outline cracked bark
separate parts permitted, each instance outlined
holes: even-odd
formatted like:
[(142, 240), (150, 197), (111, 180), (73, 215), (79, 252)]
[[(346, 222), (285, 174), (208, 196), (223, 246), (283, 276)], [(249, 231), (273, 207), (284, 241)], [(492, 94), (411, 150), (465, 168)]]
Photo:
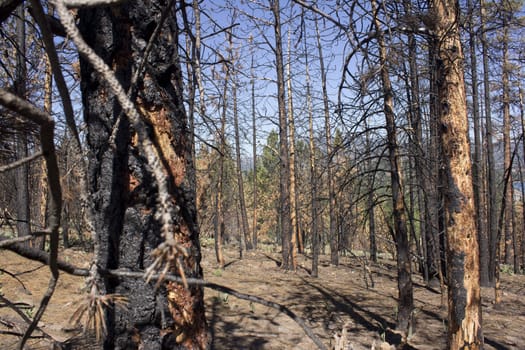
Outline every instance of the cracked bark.
[[(95, 214), (94, 222), (97, 244), (97, 262), (102, 269), (117, 269), (142, 270), (150, 265), (153, 260), (151, 253), (163, 239), (160, 234), (161, 223), (156, 219), (157, 191), (154, 179), (137, 145), (137, 138), (126, 117), (117, 123), (121, 109), (110, 91), (87, 62), (81, 59), (81, 69), (84, 116), (88, 128), (87, 141), (89, 151), (88, 184)], [(181, 74), (176, 49), (177, 29), (174, 8), (167, 19), (145, 66), (145, 72), (137, 83), (136, 103), (169, 180), (168, 189), (172, 202), (178, 210), (173, 217), (175, 238), (189, 253), (182, 263), (186, 277), (202, 278), (194, 197), (193, 168), (191, 158), (191, 139), (182, 100)], [(100, 282), (101, 292), (123, 294), (129, 298), (129, 310), (108, 309), (106, 313), (108, 332), (104, 344), (105, 349), (203, 349), (209, 347), (204, 312), (202, 287), (191, 286), (187, 289), (177, 283), (169, 282), (155, 290), (153, 283), (147, 284), (140, 280), (122, 279), (107, 276)], [(79, 11), (80, 29), (87, 41), (114, 71), (116, 76), (125, 89), (129, 88), (133, 71), (139, 64), (144, 49), (160, 17), (162, 5), (160, 1), (148, 2), (138, 1), (116, 6)], [(114, 143), (108, 143), (114, 127)]]
[(438, 95), (438, 110), (443, 161), (445, 212), (445, 225), (447, 241), (447, 274), (449, 290), (448, 297), (449, 314), (448, 339), (450, 349), (483, 349), (483, 338), (481, 324), (481, 307), (479, 277), (479, 257), (475, 207), (473, 199), (473, 190), (468, 129), (467, 109), (463, 70), (463, 55), (459, 32), (459, 3), (454, 0), (433, 0), (432, 7), (435, 15), (433, 33), (439, 41), (437, 53), (436, 80)]

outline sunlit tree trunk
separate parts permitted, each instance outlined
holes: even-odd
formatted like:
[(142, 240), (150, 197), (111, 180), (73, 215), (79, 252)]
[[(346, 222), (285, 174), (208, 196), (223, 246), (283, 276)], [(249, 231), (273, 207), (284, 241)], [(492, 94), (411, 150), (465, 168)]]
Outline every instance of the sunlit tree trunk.
[(403, 182), (400, 164), (400, 158), (397, 140), (397, 130), (393, 105), (393, 92), (387, 66), (387, 54), (381, 25), (376, 12), (378, 3), (374, 0), (371, 3), (374, 14), (373, 21), (377, 34), (377, 39), (379, 51), (380, 72), (383, 96), (383, 111), (385, 118), (388, 142), (388, 150), (389, 156), (393, 214), (397, 261), (398, 283), (398, 311), (396, 328), (406, 336), (409, 334), (410, 328), (415, 326), (412, 319), (414, 306), (413, 295), (413, 289), (411, 275), (411, 269), (410, 250), (408, 238), (408, 232), (406, 224), (406, 212), (403, 195)]
[(455, 0), (433, 0), (431, 4), (435, 17), (432, 30), (439, 42), (437, 51), (436, 80), (437, 85), (440, 129), (444, 177), (444, 204), (447, 241), (448, 315), (448, 341), (450, 349), (482, 349), (484, 344), (481, 326), (481, 307), (479, 277), (479, 260), (475, 208), (474, 203), (468, 130), (467, 106), (463, 72), (463, 56), (459, 30), (459, 3)]
[[(126, 116), (118, 121), (122, 110), (108, 86), (85, 59), (81, 58), (81, 86), (85, 120), (87, 127), (86, 143), (88, 148), (88, 185), (93, 208), (93, 226), (96, 244), (96, 264), (103, 269), (116, 269), (142, 271), (153, 263), (152, 253), (164, 240), (161, 234), (161, 223), (158, 219), (158, 185), (137, 143), (137, 130), (131, 128)], [(185, 248), (188, 255), (178, 260), (187, 278), (202, 278), (201, 260), (195, 202), (195, 188), (188, 121), (184, 108), (181, 70), (178, 54), (178, 33), (173, 31), (178, 27), (175, 16), (168, 16), (147, 60), (146, 73), (142, 73), (136, 91), (136, 106), (144, 121), (143, 129), (155, 143), (154, 148), (161, 161), (158, 165), (168, 178), (167, 189), (170, 201), (177, 210), (173, 212), (173, 239)], [(196, 286), (186, 288), (180, 284), (171, 282), (162, 284), (158, 287), (141, 279), (100, 278), (99, 282), (100, 294), (124, 294), (129, 300), (127, 310), (116, 307), (107, 308), (104, 315), (107, 328), (103, 349), (207, 349), (209, 345), (204, 311), (203, 288)], [(163, 4), (158, 1), (147, 2), (134, 1), (125, 4), (99, 8), (87, 8), (79, 10), (79, 27), (86, 41), (114, 71), (117, 78), (125, 90), (129, 88), (133, 71), (144, 57), (142, 45), (150, 39), (150, 26), (144, 26), (144, 19), (159, 19)], [(171, 264), (168, 272), (177, 274), (176, 264)]]
[(288, 30), (288, 55), (286, 67), (287, 79), (286, 78), (287, 88), (287, 105), (288, 109), (287, 111), (289, 131), (289, 144), (290, 158), (289, 162), (290, 190), (290, 206), (292, 229), (292, 236), (290, 242), (290, 253), (292, 264), (294, 271), (297, 267), (297, 244), (300, 234), (300, 220), (298, 204), (298, 196), (297, 183), (296, 166), (295, 143), (295, 128), (293, 99), (292, 88), (291, 53), (291, 34)]

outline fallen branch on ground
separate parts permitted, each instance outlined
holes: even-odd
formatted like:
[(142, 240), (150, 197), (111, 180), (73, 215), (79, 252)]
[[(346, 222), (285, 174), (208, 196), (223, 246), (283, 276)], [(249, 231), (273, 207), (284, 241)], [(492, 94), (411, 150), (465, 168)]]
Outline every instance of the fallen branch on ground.
[[(304, 319), (299, 316), (287, 307), (278, 303), (274, 302), (252, 295), (239, 292), (231, 288), (201, 279), (192, 278), (186, 277), (185, 280), (188, 285), (194, 285), (208, 288), (231, 295), (239, 299), (245, 300), (275, 309), (285, 314), (300, 326), (306, 334), (316, 345), (320, 350), (328, 350), (325, 345), (306, 323)], [(4, 248), (29, 259), (41, 262), (47, 264), (49, 257), (49, 253), (17, 243), (14, 243)], [(145, 276), (145, 271), (115, 270), (110, 270), (99, 268), (99, 273), (102, 275), (123, 278), (143, 279)], [(89, 269), (80, 268), (58, 259), (57, 264), (59, 269), (69, 274), (84, 277), (89, 276)], [(184, 284), (184, 279), (178, 276), (167, 274), (152, 274), (147, 277), (152, 281), (164, 280)]]

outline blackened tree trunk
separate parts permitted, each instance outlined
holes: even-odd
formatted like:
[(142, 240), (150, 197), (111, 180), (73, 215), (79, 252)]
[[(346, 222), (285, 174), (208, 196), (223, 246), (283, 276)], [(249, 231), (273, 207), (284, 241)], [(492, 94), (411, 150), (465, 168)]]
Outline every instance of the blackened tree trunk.
[(220, 268), (224, 268), (225, 262), (223, 251), (223, 245), (225, 230), (225, 222), (224, 194), (226, 147), (226, 133), (227, 93), (229, 89), (228, 85), (230, 78), (230, 70), (227, 64), (223, 64), (223, 68), (225, 73), (222, 97), (222, 108), (220, 122), (220, 126), (217, 137), (218, 146), (219, 152), (218, 159), (215, 200), (214, 233), (214, 238), (216, 258), (218, 264)]
[[(29, 165), (26, 163), (17, 168), (15, 181), (17, 204), (16, 202), (17, 220), (16, 224), (19, 237), (30, 235), (30, 208), (29, 185)], [(19, 97), (25, 99), (27, 78), (26, 67), (26, 52), (25, 15), (24, 4), (20, 4), (16, 11), (16, 37), (18, 48), (16, 59), (16, 75), (14, 84), (15, 92)], [(16, 155), (19, 160), (28, 157), (28, 134), (24, 127), (21, 127), (16, 136)]]
[(469, 8), (468, 27), (470, 59), (472, 98), (472, 110), (474, 141), (473, 164), (472, 168), (474, 199), (476, 208), (480, 259), (480, 282), (481, 286), (489, 286), (489, 254), (487, 232), (484, 218), (486, 218), (485, 202), (485, 198), (483, 194), (483, 183), (485, 179), (482, 164), (481, 148), (480, 123), (479, 96), (478, 89), (478, 67), (476, 51), (477, 45), (477, 38), (474, 29), (474, 5), (473, 0), (469, 0), (468, 4)]
[(277, 93), (279, 120), (279, 142), (280, 170), (279, 174), (280, 182), (280, 223), (282, 243), (282, 268), (287, 270), (292, 269), (294, 265), (293, 258), (291, 251), (292, 226), (291, 221), (290, 194), (289, 156), (288, 133), (288, 123), (286, 113), (286, 107), (285, 88), (283, 58), (282, 39), (280, 12), (281, 10), (279, 0), (270, 0), (270, 4), (274, 19), (275, 46), (277, 82)]
[[(417, 187), (416, 191), (417, 204), (421, 222), (424, 215), (424, 204), (425, 200), (423, 191), (425, 179), (424, 172), (424, 162), (425, 156), (422, 144), (423, 139), (421, 109), (419, 97), (420, 92), (419, 85), (417, 59), (417, 46), (415, 34), (409, 31), (408, 36), (408, 54), (409, 72), (407, 94), (409, 105), (409, 113), (412, 132), (412, 152), (414, 155), (414, 161)], [(419, 225), (420, 229), (421, 245), (419, 245), (418, 238), (414, 237), (418, 249), (418, 253), (424, 260), (419, 262), (425, 281), (428, 282), (431, 270), (427, 253), (428, 251), (427, 240), (428, 234), (426, 225)], [(405, 12), (410, 15), (413, 11), (411, 1), (404, 0), (403, 5)], [(410, 215), (414, 217), (414, 209)], [(412, 197), (414, 191), (410, 191)], [(412, 231), (414, 226), (412, 223)]]
[(290, 189), (290, 207), (292, 230), (290, 244), (290, 253), (292, 264), (292, 268), (294, 271), (297, 267), (297, 244), (300, 234), (300, 223), (298, 189), (297, 183), (295, 145), (295, 128), (293, 98), (291, 63), (291, 33), (289, 28), (288, 33), (288, 56), (286, 66), (286, 70), (287, 76), (286, 81), (287, 93), (287, 110), (289, 133), (288, 132), (289, 140), (289, 152), (290, 156), (289, 163)]
[(402, 175), (400, 165), (400, 158), (398, 149), (395, 116), (393, 108), (393, 93), (387, 66), (387, 54), (382, 30), (379, 19), (376, 12), (377, 6), (375, 0), (371, 2), (374, 15), (373, 21), (377, 32), (377, 39), (379, 51), (380, 69), (383, 97), (383, 110), (385, 117), (387, 133), (392, 197), (394, 228), (395, 239), (396, 243), (398, 282), (398, 311), (396, 328), (406, 336), (414, 325), (412, 321), (414, 305), (413, 296), (413, 289), (411, 275), (411, 268), (410, 251), (407, 226), (406, 221), (406, 212), (404, 204)]
[[(89, 153), (88, 182), (94, 211), (95, 247), (95, 258), (99, 267), (107, 269), (144, 270), (153, 262), (152, 253), (162, 240), (160, 222), (156, 215), (158, 188), (144, 157), (137, 144), (136, 134), (125, 117), (118, 120), (121, 109), (111, 91), (85, 60), (81, 60), (81, 83)], [(187, 118), (183, 107), (181, 73), (178, 60), (175, 14), (173, 7), (147, 60), (146, 74), (141, 74), (136, 91), (136, 104), (145, 122), (144, 127), (152, 140), (164, 171), (169, 180), (168, 189), (172, 202), (177, 209), (172, 216), (175, 240), (187, 250), (188, 256), (179, 260), (186, 277), (202, 278), (195, 203), (190, 137)], [(208, 347), (202, 288), (191, 286), (187, 289), (182, 285), (170, 282), (155, 288), (155, 282), (147, 283), (141, 280), (106, 278), (99, 285), (102, 294), (120, 293), (129, 299), (128, 310), (108, 308), (106, 312), (107, 333), (104, 344), (104, 349), (204, 349)], [(143, 49), (160, 17), (161, 1), (147, 2), (136, 1), (110, 7), (79, 10), (81, 32), (86, 40), (114, 71), (116, 76), (125, 89), (130, 87), (131, 75), (143, 58)]]
[[(318, 187), (315, 152), (315, 134), (313, 120), (313, 106), (311, 90), (311, 81), (309, 67), (309, 58), (307, 46), (306, 36), (304, 36), (305, 56), (306, 95), (308, 116), (309, 134), (309, 144), (310, 188), (310, 192), (311, 196), (310, 200), (311, 212), (311, 221), (310, 226), (312, 253), (312, 264), (311, 277), (318, 277), (319, 249), (319, 235), (318, 214), (319, 210)], [(303, 30), (305, 30), (305, 21), (302, 21), (303, 25)], [(302, 12), (302, 16), (304, 16), (304, 12)]]
[(448, 341), (450, 349), (483, 349), (483, 338), (481, 324), (481, 307), (479, 277), (479, 259), (475, 210), (473, 195), (466, 97), (463, 72), (463, 55), (459, 30), (459, 3), (455, 0), (433, 0), (431, 4), (435, 15), (433, 31), (439, 41), (437, 53), (436, 82), (438, 91), (440, 131), (444, 177), (444, 204), (447, 241), (448, 313)]
[(321, 75), (321, 82), (323, 98), (323, 109), (326, 147), (327, 167), (326, 171), (327, 175), (328, 196), (329, 212), (329, 235), (331, 264), (337, 266), (339, 263), (339, 246), (337, 230), (336, 199), (334, 187), (334, 178), (332, 162), (333, 154), (331, 130), (330, 116), (326, 77), (325, 67), (321, 39), (317, 20), (315, 21), (316, 29), (316, 37), (319, 56), (319, 63)]
[(489, 77), (490, 75), (489, 61), (488, 44), (485, 27), (484, 0), (480, 0), (481, 15), (480, 18), (480, 26), (482, 54), (483, 69), (484, 101), (486, 126), (485, 129), (486, 138), (487, 168), (487, 193), (488, 215), (488, 232), (487, 236), (488, 240), (488, 249), (489, 263), (488, 267), (489, 283), (494, 284), (495, 273), (497, 240), (497, 225), (498, 225), (496, 185), (495, 164), (493, 140), (493, 132), (491, 106), (490, 81)]
[[(440, 289), (442, 294), (441, 303), (443, 306), (445, 302), (445, 291), (446, 259), (444, 249), (444, 229), (443, 198), (442, 189), (441, 152), (441, 144), (439, 140), (439, 134), (438, 97), (436, 71), (430, 70), (429, 103), (430, 125), (430, 138), (428, 148), (430, 163), (428, 175), (431, 180), (426, 187), (427, 194), (427, 221), (430, 225), (427, 229), (429, 233), (428, 237), (427, 244), (430, 242), (427, 249), (427, 254), (431, 254), (434, 269), (429, 271), (436, 271), (437, 277), (439, 277)], [(438, 60), (437, 54), (438, 40), (434, 36), (429, 36), (428, 41), (429, 63), (429, 67), (435, 67)]]
[[(368, 218), (369, 240), (369, 249), (370, 259), (374, 262), (378, 261), (377, 251), (376, 232), (375, 205), (375, 173), (372, 171), (373, 167), (371, 154), (372, 152), (372, 148), (370, 138), (370, 133), (366, 131), (365, 138), (366, 146), (367, 162), (366, 166), (369, 172), (367, 184), (367, 212)], [(365, 119), (365, 129), (368, 130), (368, 124)]]
[(251, 92), (251, 102), (252, 124), (252, 146), (253, 168), (253, 208), (252, 231), (252, 235), (253, 249), (257, 249), (258, 240), (257, 237), (258, 200), (257, 191), (257, 160), (257, 134), (255, 98), (255, 85), (254, 58), (254, 54), (255, 53), (251, 52), (251, 74), (250, 78)]
[[(239, 124), (237, 98), (237, 81), (236, 83), (237, 76), (234, 70), (232, 82), (233, 108), (235, 141), (236, 159), (236, 170), (239, 195), (239, 205), (241, 220), (242, 236), (243, 234), (246, 250), (252, 250), (252, 241), (250, 237), (248, 220), (244, 189), (244, 182), (242, 172), (241, 157)], [(231, 34), (230, 39), (231, 41)]]
[(509, 69), (511, 69), (508, 55), (509, 45), (509, 25), (507, 15), (504, 10), (503, 19), (503, 34), (502, 43), (503, 47), (502, 77), (502, 87), (503, 93), (502, 97), (503, 109), (503, 130), (504, 152), (504, 166), (505, 170), (508, 175), (508, 186), (506, 186), (506, 192), (504, 196), (505, 200), (504, 244), (504, 258), (505, 264), (511, 265), (513, 260), (512, 255), (513, 237), (514, 205), (513, 186), (511, 162), (511, 146), (510, 131), (511, 127), (510, 106), (510, 94)]
[[(519, 85), (519, 100), (521, 128), (522, 134), (525, 134), (525, 113), (524, 94), (523, 89), (521, 83)], [(522, 270), (525, 270), (525, 230), (522, 229), (520, 256), (521, 254), (521, 266)], [(522, 207), (525, 208), (525, 190), (522, 185), (522, 194), (521, 198), (522, 202)], [(525, 210), (522, 210), (522, 219), (525, 224)], [(525, 153), (525, 140), (522, 144), (524, 155)], [(523, 178), (520, 178), (520, 180), (523, 184)]]

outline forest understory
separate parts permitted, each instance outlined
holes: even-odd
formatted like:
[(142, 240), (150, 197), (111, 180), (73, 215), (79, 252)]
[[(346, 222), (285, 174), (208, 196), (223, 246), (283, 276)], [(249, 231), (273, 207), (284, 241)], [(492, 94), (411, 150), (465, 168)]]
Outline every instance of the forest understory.
[[(301, 317), (328, 348), (334, 349), (336, 337), (346, 337), (349, 350), (387, 349), (385, 341), (395, 346), (389, 349), (414, 349), (429, 350), (446, 349), (446, 307), (442, 307), (438, 284), (434, 289), (426, 287), (419, 275), (413, 275), (416, 312), (416, 330), (405, 345), (400, 345), (400, 337), (392, 329), (395, 323), (397, 286), (395, 261), (381, 258), (378, 264), (368, 264), (362, 257), (344, 255), (338, 268), (329, 264), (329, 256), (321, 255), (319, 277), (313, 279), (309, 274), (311, 261), (308, 256), (300, 255), (298, 272), (287, 272), (280, 269), (280, 252), (274, 246), (265, 246), (262, 250), (245, 252), (241, 261), (236, 246), (225, 246), (226, 267), (222, 270), (217, 267), (212, 243), (202, 246), (203, 259), (202, 264), (206, 280), (229, 287), (239, 292), (249, 294), (284, 305)], [(316, 349), (315, 344), (294, 321), (280, 311), (206, 288), (205, 292), (206, 314), (212, 337), (212, 349)], [(482, 288), (483, 326), (486, 349), (519, 350), (525, 347), (525, 276), (502, 273), (503, 302), (495, 306), (492, 288)], [(82, 297), (83, 279), (62, 273), (54, 296), (39, 326), (45, 332), (66, 349), (99, 349), (93, 336), (71, 327), (69, 320)], [(0, 251), (1, 271), (0, 282), (2, 295), (19, 306), (29, 318), (48, 284), (49, 269), (40, 263), (29, 261), (8, 251)], [(2, 349), (15, 349), (19, 338), (14, 334), (23, 332), (25, 325), (23, 319), (3, 304), (0, 310), (0, 343)], [(78, 266), (88, 267), (90, 254), (78, 249), (68, 249), (61, 252), (62, 259)], [(36, 331), (27, 349), (54, 349), (51, 340), (41, 337), (43, 333)]]

